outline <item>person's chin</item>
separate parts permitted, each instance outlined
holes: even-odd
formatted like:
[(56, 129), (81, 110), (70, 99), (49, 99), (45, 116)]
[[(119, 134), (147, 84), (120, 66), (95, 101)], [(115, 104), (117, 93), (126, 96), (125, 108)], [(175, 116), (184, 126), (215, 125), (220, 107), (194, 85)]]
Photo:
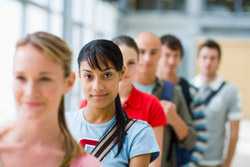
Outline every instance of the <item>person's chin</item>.
[(41, 108), (29, 108), (26, 107), (22, 108), (20, 112), (17, 114), (19, 114), (23, 117), (29, 119), (39, 118), (41, 115), (41, 114), (45, 113), (45, 110)]
[(108, 97), (109, 99), (109, 94), (107, 93), (108, 94), (96, 95), (92, 95), (91, 98), (91, 103), (96, 106), (105, 106), (107, 102)]
[(89, 105), (97, 109), (103, 109), (107, 107), (108, 105), (109, 104), (105, 101), (104, 103), (104, 101), (102, 102), (98, 101), (100, 102), (94, 101), (91, 102), (93, 103)]

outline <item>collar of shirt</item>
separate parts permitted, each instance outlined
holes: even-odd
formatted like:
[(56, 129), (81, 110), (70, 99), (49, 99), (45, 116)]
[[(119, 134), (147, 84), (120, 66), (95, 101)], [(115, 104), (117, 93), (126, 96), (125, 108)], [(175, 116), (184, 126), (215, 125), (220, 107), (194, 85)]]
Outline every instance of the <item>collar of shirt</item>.
[(202, 75), (199, 75), (195, 77), (193, 81), (194, 86), (195, 86), (199, 88), (206, 86), (210, 88), (214, 91), (215, 91), (219, 88), (223, 81), (224, 80), (220, 77), (218, 75), (214, 80), (209, 83), (206, 83), (202, 77), (200, 76)]
[(149, 85), (144, 85), (138, 82), (135, 82), (133, 83), (134, 87), (143, 92), (146, 93), (152, 94), (153, 90), (155, 87), (155, 83), (153, 83)]

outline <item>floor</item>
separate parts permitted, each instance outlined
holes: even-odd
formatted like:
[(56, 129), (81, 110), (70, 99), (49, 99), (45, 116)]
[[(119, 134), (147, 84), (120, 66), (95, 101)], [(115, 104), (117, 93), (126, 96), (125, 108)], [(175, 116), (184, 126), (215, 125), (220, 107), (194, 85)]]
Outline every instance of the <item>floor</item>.
[(232, 167), (250, 167), (250, 120), (246, 121), (247, 120), (242, 120), (244, 121), (241, 121), (240, 129), (239, 140), (237, 147), (236, 153), (235, 156)]

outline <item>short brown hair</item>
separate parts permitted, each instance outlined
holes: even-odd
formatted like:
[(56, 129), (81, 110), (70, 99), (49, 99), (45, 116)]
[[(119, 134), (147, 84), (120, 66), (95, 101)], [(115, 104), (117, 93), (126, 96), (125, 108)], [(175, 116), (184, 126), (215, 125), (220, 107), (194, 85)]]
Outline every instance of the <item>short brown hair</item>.
[(165, 35), (164, 35), (159, 39), (161, 40), (161, 44), (173, 50), (179, 50), (180, 52), (180, 57), (183, 58), (184, 54), (184, 50), (181, 42), (176, 36), (169, 34)]
[(206, 47), (217, 50), (218, 54), (219, 61), (221, 58), (221, 53), (222, 55), (221, 51), (221, 48), (219, 44), (219, 43), (214, 40), (210, 39), (207, 40), (199, 46), (198, 53), (199, 53), (202, 48)]

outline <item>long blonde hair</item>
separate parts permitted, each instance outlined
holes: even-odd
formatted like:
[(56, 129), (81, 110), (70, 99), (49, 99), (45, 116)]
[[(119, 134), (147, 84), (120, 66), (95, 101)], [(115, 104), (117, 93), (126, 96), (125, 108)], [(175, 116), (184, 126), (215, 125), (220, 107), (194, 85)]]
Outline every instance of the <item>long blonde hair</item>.
[[(44, 53), (45, 56), (47, 56), (52, 59), (61, 64), (64, 70), (64, 77), (66, 78), (70, 75), (71, 71), (72, 53), (66, 42), (60, 38), (52, 34), (45, 32), (34, 32), (36, 33), (29, 34), (25, 37), (19, 40), (16, 45), (16, 49), (19, 47), (30, 44), (39, 50)], [(63, 167), (70, 166), (70, 163), (72, 159), (78, 156), (82, 153), (80, 147), (76, 141), (74, 140), (67, 127), (64, 114), (64, 97), (62, 97), (60, 104), (58, 115), (58, 121), (61, 132), (64, 137), (64, 144), (65, 154), (60, 166)]]

